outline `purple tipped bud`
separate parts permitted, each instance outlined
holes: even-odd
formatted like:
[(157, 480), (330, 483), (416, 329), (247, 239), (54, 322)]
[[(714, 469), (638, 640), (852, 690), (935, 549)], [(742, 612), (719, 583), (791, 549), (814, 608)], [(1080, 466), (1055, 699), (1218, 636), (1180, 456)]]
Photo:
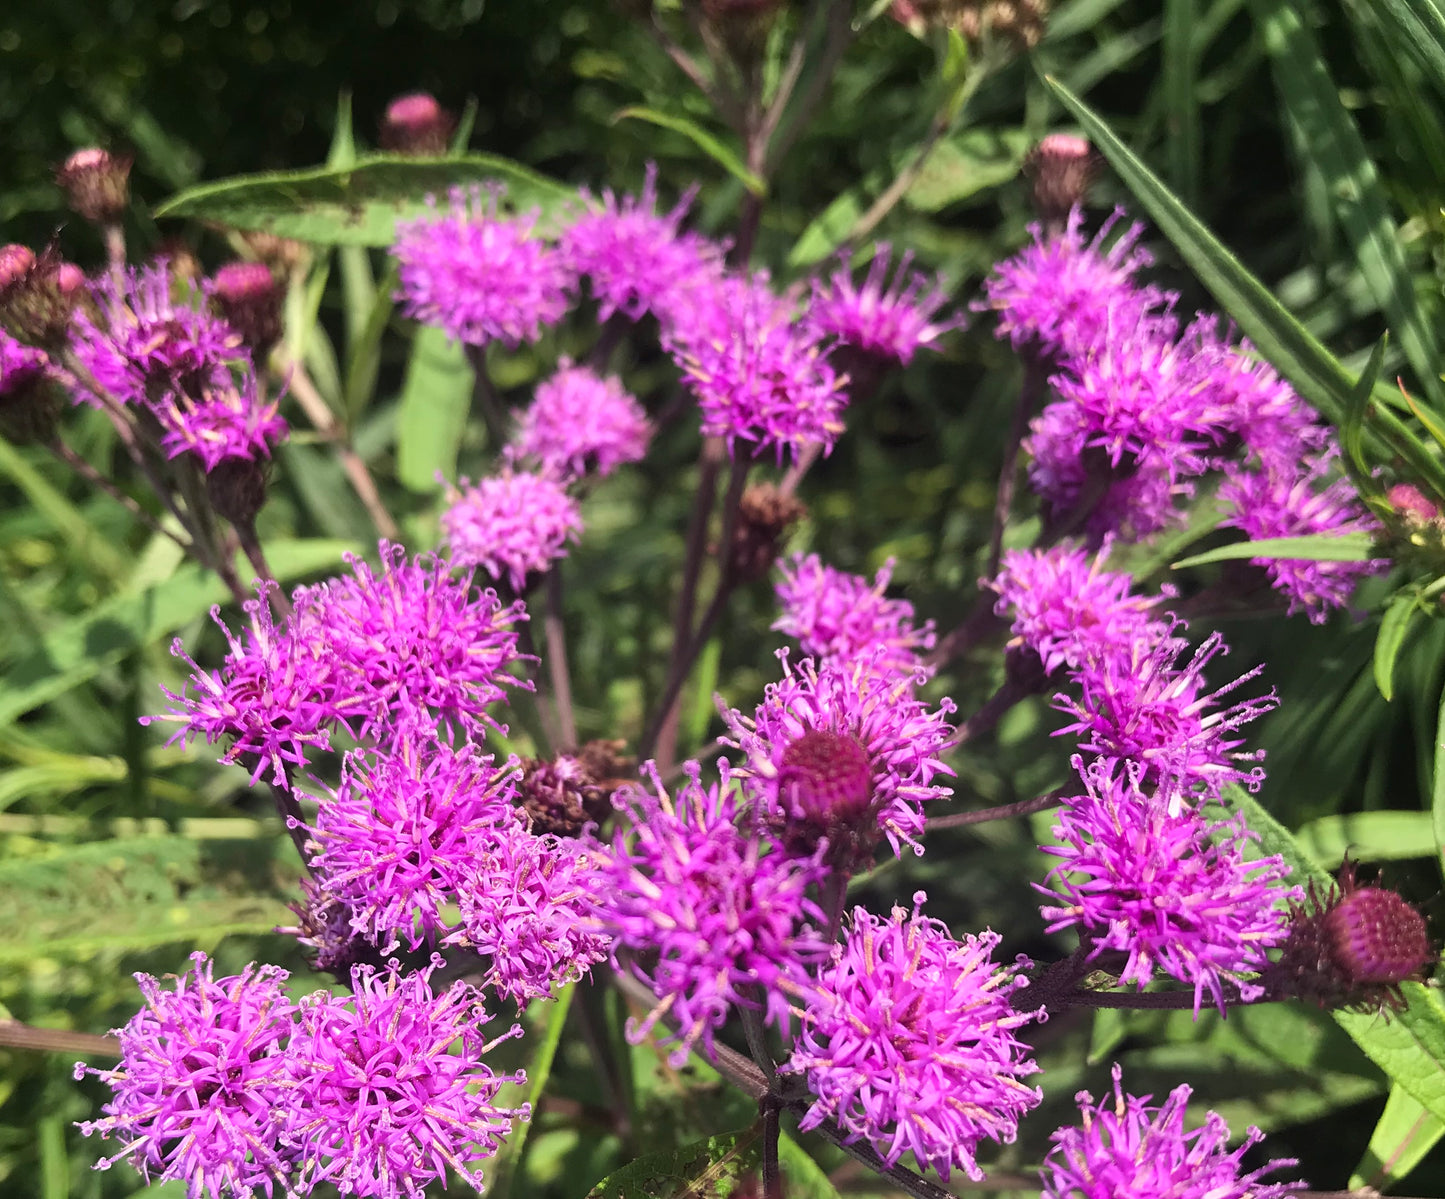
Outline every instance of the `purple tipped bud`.
[(239, 528), (248, 529), (265, 501), (270, 465), (269, 461), (229, 455), (223, 458), (208, 470), (206, 477), (207, 494), (215, 510), (223, 517)]
[(61, 408), (60, 395), (51, 377), (48, 357), (43, 351), (21, 344), (0, 331), (0, 435), (14, 444), (23, 445), (47, 442), (54, 433)]
[(795, 810), (808, 822), (826, 827), (839, 823), (853, 823), (869, 817), (873, 794), (870, 762), (866, 749), (853, 736), (824, 730), (812, 730), (788, 744), (782, 754), (780, 776), (781, 785), (790, 791)]
[(49, 349), (57, 348), (65, 341), (76, 297), (62, 293), (57, 278), (61, 262), (54, 249), (48, 249), (37, 255), (26, 246), (12, 244), (0, 247), (0, 325), (22, 341)]
[(428, 93), (418, 92), (397, 97), (388, 106), (380, 126), (379, 141), (384, 149), (416, 156), (440, 156), (446, 153), (456, 125), (455, 118)]
[(1081, 136), (1059, 133), (1046, 135), (1030, 154), (1026, 162), (1026, 169), (1032, 178), (1034, 206), (1044, 222), (1063, 224), (1073, 206), (1082, 203), (1097, 170), (1098, 162), (1089, 140)]
[(0, 248), (0, 293), (4, 293), (20, 284), (36, 266), (36, 256), (29, 247), (17, 244), (8, 244)]
[(1426, 524), (1438, 519), (1440, 515), (1439, 508), (1416, 487), (1407, 483), (1400, 483), (1391, 487), (1385, 496), (1391, 506), (1408, 524)]
[(69, 206), (86, 220), (99, 224), (110, 224), (119, 220), (127, 207), (129, 195), (128, 180), (132, 162), (129, 156), (115, 156), (102, 149), (93, 147), (75, 151), (56, 172), (57, 183), (66, 191)]
[(279, 340), (282, 332), (281, 309), (281, 289), (269, 267), (260, 262), (236, 261), (221, 267), (214, 276), (213, 299), (221, 314), (258, 358), (262, 361)]
[(525, 760), (517, 795), (534, 834), (576, 837), (588, 823), (601, 824), (612, 809), (611, 797), (635, 772), (635, 763), (621, 756), (625, 742), (596, 740), (587, 743), (574, 753), (560, 755), (552, 760)]
[(62, 262), (57, 269), (55, 279), (57, 288), (63, 296), (77, 301), (82, 298), (87, 281), (84, 271), (77, 265), (67, 262)]
[(1383, 888), (1366, 886), (1346, 894), (1324, 916), (1324, 929), (1329, 941), (1331, 958), (1346, 978), (1356, 985), (1394, 985), (1418, 977), (1434, 956), (1422, 915), (1398, 894)]

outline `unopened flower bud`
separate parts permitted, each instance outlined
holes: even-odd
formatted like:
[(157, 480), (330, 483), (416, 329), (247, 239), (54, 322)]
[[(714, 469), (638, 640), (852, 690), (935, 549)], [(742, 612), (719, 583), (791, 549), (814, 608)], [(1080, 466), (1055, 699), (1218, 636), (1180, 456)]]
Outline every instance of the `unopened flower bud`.
[(17, 446), (47, 442), (54, 435), (62, 405), (59, 391), (50, 371), (49, 359), (43, 351), (19, 343), (0, 332), (0, 435)]
[(379, 130), (379, 142), (383, 149), (410, 155), (433, 157), (446, 154), (456, 127), (455, 118), (428, 93), (418, 92), (397, 97), (388, 105)]
[(266, 231), (249, 231), (241, 235), (248, 249), (255, 258), (269, 267), (278, 279), (286, 279), (307, 259), (308, 249), (304, 244)]
[(297, 925), (289, 927), (279, 927), (274, 931), (295, 937), (301, 944), (316, 952), (312, 964), (315, 969), (331, 973), (341, 979), (349, 979), (352, 966), (370, 957), (368, 945), (356, 935), (351, 926), (351, 913), (345, 904), (326, 894), (322, 887), (307, 877), (301, 879), (302, 900), (287, 905), (297, 917)]
[(950, 23), (969, 41), (978, 41), (988, 37), (1005, 39), (1021, 51), (1031, 50), (1043, 37), (1048, 9), (1047, 0), (956, 0), (944, 7), (953, 9)]
[(214, 303), (229, 325), (236, 331), (258, 360), (263, 361), (280, 338), (282, 330), (282, 296), (281, 289), (270, 269), (264, 263), (239, 261), (222, 266), (214, 275), (212, 296)]
[(1399, 483), (1391, 487), (1387, 493), (1386, 498), (1391, 507), (1409, 524), (1429, 524), (1441, 516), (1439, 508), (1416, 487), (1407, 483)]
[(770, 482), (747, 487), (742, 496), (732, 542), (729, 569), (737, 583), (753, 582), (764, 577), (778, 558), (784, 535), (806, 512), (805, 506), (792, 495), (784, 493)]
[(624, 743), (617, 741), (591, 741), (572, 754), (563, 754), (552, 760), (531, 759), (525, 762), (519, 792), (522, 807), (528, 815), (533, 833), (576, 837), (588, 823), (600, 824), (611, 811), (610, 797), (632, 772), (632, 764), (619, 755)]
[(57, 181), (66, 192), (69, 205), (78, 215), (96, 224), (113, 224), (121, 218), (128, 204), (128, 179), (132, 161), (129, 156), (117, 156), (99, 148), (87, 148), (75, 151), (57, 172)]
[(224, 458), (213, 466), (206, 474), (207, 495), (217, 513), (240, 529), (249, 529), (264, 503), (269, 479), (269, 461), (233, 456)]
[(37, 255), (27, 247), (19, 245), (0, 246), (0, 325), (21, 341), (54, 350), (64, 343), (75, 303), (74, 294), (67, 295), (60, 286), (58, 275), (62, 263), (52, 248)]
[(62, 262), (58, 267), (56, 273), (56, 285), (62, 295), (71, 299), (78, 300), (83, 296), (87, 281), (84, 271), (74, 263)]
[(1047, 224), (1062, 226), (1073, 206), (1082, 203), (1097, 169), (1097, 158), (1088, 140), (1081, 136), (1062, 133), (1046, 135), (1030, 153), (1025, 163), (1025, 169), (1032, 181), (1032, 196), (1035, 209), (1041, 219)]

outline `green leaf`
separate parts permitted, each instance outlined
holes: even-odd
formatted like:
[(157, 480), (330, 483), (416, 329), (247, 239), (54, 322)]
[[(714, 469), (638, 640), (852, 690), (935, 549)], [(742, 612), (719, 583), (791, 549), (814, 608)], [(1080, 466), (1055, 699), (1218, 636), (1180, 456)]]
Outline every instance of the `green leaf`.
[(839, 1193), (826, 1172), (803, 1147), (783, 1132), (779, 1139), (779, 1163), (784, 1182), (783, 1194), (793, 1199), (839, 1199)]
[(1373, 556), (1373, 540), (1368, 533), (1336, 535), (1317, 535), (1264, 539), (1229, 544), (1173, 563), (1174, 570), (1220, 561), (1246, 559), (1322, 561), (1331, 562), (1356, 562), (1370, 560)]
[(1195, 50), (1196, 28), (1198, 23), (1197, 0), (1164, 0), (1161, 85), (1165, 107), (1166, 151), (1173, 186), (1190, 204), (1197, 203), (1201, 165), (1200, 122), (1197, 80), (1198, 56)]
[(1393, 597), (1382, 618), (1374, 649), (1374, 675), (1377, 687), (1384, 699), (1389, 702), (1393, 696), (1393, 679), (1395, 663), (1410, 631), (1412, 622), (1423, 611), (1417, 593), (1408, 588)]
[(496, 181), (506, 184), (506, 201), (519, 211), (540, 207), (545, 217), (578, 200), (576, 191), (510, 160), (494, 155), (472, 154), (449, 158), (420, 159), (399, 155), (366, 155), (350, 167), (323, 167), (241, 176), (189, 188), (165, 201), (156, 211), (156, 216), (207, 221), (243, 230), (260, 230), (315, 244), (389, 247), (395, 242), (395, 222), (427, 215), (426, 195), (443, 195), (450, 186)]
[[(534, 1114), (547, 1085), (576, 989), (576, 983), (570, 983), (553, 999), (544, 1003), (548, 1014), (546, 1028), (526, 1069), (527, 1085), (526, 1101)], [(531, 1121), (516, 1123), (495, 1159), (490, 1184), (487, 1189), (488, 1199), (504, 1199), (508, 1194), (531, 1127)]]
[(1431, 814), (1423, 811), (1379, 810), (1370, 812), (1325, 816), (1311, 821), (1297, 830), (1296, 837), (1301, 848), (1317, 866), (1331, 869), (1340, 866), (1347, 851), (1353, 860), (1364, 861), (1402, 860), (1433, 856), (1435, 849)]
[(1392, 33), (1391, 44), (1410, 56), (1433, 78), (1437, 87), (1445, 90), (1445, 14), (1435, 0), (1370, 0), (1378, 18)]
[(1430, 1113), (1412, 1096), (1398, 1085), (1391, 1092), (1365, 1153), (1347, 1185), (1351, 1191), (1367, 1187), (1378, 1189), (1386, 1188), (1408, 1175), (1424, 1158), (1445, 1133), (1445, 1123)]
[[(119, 594), (48, 632), (31, 652), (9, 667), (0, 678), (0, 728), (8, 725), (25, 713), (49, 701), (94, 676), (101, 669), (138, 648), (153, 643), (229, 599), (230, 593), (216, 577), (193, 565), (185, 565), (167, 580), (139, 591)], [(287, 581), (338, 564), (344, 551), (357, 548), (353, 543), (323, 540), (279, 541), (265, 546), (269, 562), (278, 580)], [(239, 558), (237, 569), (245, 578), (250, 566)]]
[(461, 345), (449, 339), (442, 330), (421, 326), (416, 332), (406, 372), (396, 426), (397, 450), (397, 478), (411, 490), (429, 494), (439, 489), (438, 474), (450, 480), (455, 477), (458, 452), (471, 405), (474, 374)]
[(96, 572), (112, 580), (123, 578), (127, 567), (126, 559), (106, 537), (56, 488), (33, 466), (28, 457), (4, 439), (0, 437), (0, 470), (23, 492), (30, 503), (57, 531), (76, 555)]
[(746, 166), (738, 155), (710, 132), (688, 119), (644, 106), (629, 106), (618, 111), (612, 118), (613, 123), (629, 118), (641, 120), (683, 135), (736, 178), (755, 196), (764, 196), (768, 190), (765, 181)]
[(636, 1159), (599, 1182), (589, 1193), (587, 1199), (702, 1199), (729, 1199), (738, 1183), (758, 1169), (760, 1161), (760, 1128), (755, 1124), (743, 1130), (714, 1136), (688, 1144), (675, 1151), (647, 1155)]
[(906, 193), (905, 202), (916, 211), (934, 213), (1012, 179), (1019, 173), (1030, 144), (1030, 137), (1024, 129), (971, 129), (938, 144), (919, 176)]
[(1399, 236), (1377, 172), (1354, 120), (1341, 102), (1316, 39), (1291, 0), (1249, 0), (1267, 52), (1271, 59), (1281, 100), (1299, 126), (1312, 161), (1327, 180), (1336, 218), (1351, 246), (1359, 270), (1422, 385), (1436, 400), (1439, 352), (1432, 329), (1420, 310), (1413, 281), (1406, 267)]
[(1347, 467), (1357, 488), (1363, 494), (1378, 494), (1381, 490), (1380, 482), (1371, 474), (1372, 467), (1363, 454), (1363, 433), (1370, 400), (1379, 378), (1388, 344), (1388, 331), (1376, 343), (1365, 369), (1361, 374), (1346, 404), (1340, 428), (1341, 442), (1345, 451)]
[(789, 253), (788, 264), (793, 267), (810, 266), (831, 254), (844, 242), (862, 214), (864, 209), (862, 188), (854, 186), (839, 194), (804, 230)]
[(328, 167), (345, 168), (353, 166), (358, 158), (354, 135), (352, 95), (349, 89), (343, 88), (338, 93), (337, 111), (333, 135), (326, 162)]

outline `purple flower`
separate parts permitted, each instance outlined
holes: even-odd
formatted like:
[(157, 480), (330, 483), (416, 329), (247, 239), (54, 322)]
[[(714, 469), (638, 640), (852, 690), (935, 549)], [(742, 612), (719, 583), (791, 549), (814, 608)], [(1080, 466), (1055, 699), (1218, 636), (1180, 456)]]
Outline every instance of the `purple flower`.
[(230, 379), (221, 387), (207, 388), (195, 399), (178, 392), (167, 403), (151, 405), (163, 428), (162, 445), (171, 458), (187, 452), (194, 454), (208, 473), (226, 459), (259, 462), (270, 458), (275, 445), (283, 441), (289, 428), (278, 412), (278, 399), (267, 399), (254, 373), (246, 372), (238, 383)]
[(609, 188), (604, 190), (602, 210), (588, 209), (562, 232), (559, 241), (560, 252), (577, 274), (588, 276), (603, 321), (618, 311), (636, 322), (649, 311), (665, 317), (678, 294), (721, 271), (723, 247), (696, 234), (681, 231), (681, 224), (697, 189), (689, 190), (667, 215), (656, 212), (656, 166), (649, 163), (641, 196), (623, 196), (620, 201)]
[[(430, 983), (432, 968), (402, 974), (394, 962), (384, 973), (362, 965), (352, 971), (352, 994), (341, 998), (321, 991), (304, 997), (298, 1005), (298, 1025), (285, 1058), (296, 1114), (290, 1120), (285, 1142), (306, 1158), (308, 1187), (330, 1181), (345, 1195), (420, 1198), (428, 1182), (445, 1179), (447, 1166), (480, 1191), (483, 1179), (472, 1163), (494, 1154), (516, 1118), (529, 1119), (530, 1107), (501, 1108), (494, 1101), (503, 1082), (525, 1082), (524, 1075), (495, 1075), (481, 1060), (494, 1043), (485, 1043), (477, 1026), (487, 1019), (477, 992), (461, 982), (436, 995)], [(497, 1041), (522, 1034), (516, 1025)]]
[(484, 346), (496, 340), (510, 347), (538, 340), (543, 328), (561, 320), (571, 304), (575, 280), (565, 258), (536, 232), (538, 211), (509, 218), (497, 215), (501, 187), (453, 188), (449, 193), (450, 211), (443, 215), (431, 201), (431, 216), (399, 224), (393, 253), (399, 264), (400, 290), (397, 297), (407, 315), (445, 331), (450, 337), (470, 345)]
[(7, 332), (0, 328), (0, 398), (7, 398), (26, 389), (50, 373), (50, 362), (45, 352), (18, 341)]
[(1114, 1095), (1095, 1106), (1091, 1094), (1081, 1091), (1076, 1097), (1083, 1119), (1082, 1127), (1059, 1128), (1051, 1138), (1054, 1144), (1040, 1173), (1045, 1199), (1279, 1199), (1306, 1186), (1302, 1181), (1282, 1184), (1260, 1182), (1264, 1175), (1297, 1164), (1293, 1159), (1275, 1159), (1256, 1171), (1242, 1172), (1244, 1157), (1264, 1136), (1257, 1128), (1250, 1128), (1242, 1144), (1229, 1151), (1230, 1130), (1221, 1115), (1210, 1111), (1203, 1126), (1185, 1132), (1186, 1107), (1192, 1091), (1186, 1084), (1175, 1089), (1161, 1107), (1149, 1106), (1149, 1095), (1139, 1098), (1122, 1092), (1120, 1066), (1114, 1065)]
[[(1276, 467), (1258, 469), (1230, 466), (1217, 494), (1227, 510), (1221, 524), (1241, 529), (1250, 540), (1313, 535), (1338, 536), (1353, 533), (1377, 533), (1378, 525), (1363, 508), (1350, 481), (1338, 475), (1333, 466), (1339, 450), (1332, 449), (1311, 457), (1297, 457)], [(1313, 623), (1323, 623), (1331, 609), (1346, 607), (1359, 579), (1386, 570), (1390, 564), (1387, 558), (1356, 562), (1320, 562), (1297, 559), (1258, 559), (1250, 560), (1267, 572), (1273, 587), (1289, 598), (1289, 613), (1305, 612)]]
[(855, 285), (846, 261), (825, 281), (815, 281), (806, 321), (821, 334), (872, 356), (907, 364), (919, 348), (935, 348), (939, 335), (964, 324), (962, 316), (940, 321), (935, 319), (947, 296), (939, 280), (908, 269), (912, 260), (911, 250), (901, 257), (889, 283), (890, 248), (879, 243), (862, 286)]
[(520, 457), (535, 459), (544, 469), (572, 479), (592, 472), (605, 477), (620, 465), (643, 459), (652, 431), (644, 409), (615, 376), (601, 377), (585, 367), (575, 367), (565, 358), (554, 375), (536, 388), (534, 401), (520, 417), (511, 449)]
[(828, 859), (836, 868), (853, 869), (870, 862), (878, 834), (886, 836), (896, 855), (905, 841), (921, 853), (922, 803), (951, 795), (950, 788), (934, 781), (936, 775), (954, 773), (940, 760), (954, 729), (946, 722), (955, 705), (946, 698), (935, 710), (914, 695), (915, 678), (880, 673), (865, 662), (817, 665), (807, 657), (792, 668), (786, 650), (779, 652), (784, 678), (767, 687), (764, 700), (750, 720), (735, 709), (720, 708), (730, 736), (719, 740), (747, 755), (738, 772), (769, 818), (782, 821), (792, 846), (811, 852), (819, 837), (828, 839)]
[(996, 967), (991, 957), (1001, 938), (991, 932), (955, 940), (941, 921), (922, 916), (918, 908), (926, 897), (918, 892), (913, 913), (896, 906), (889, 921), (856, 907), (846, 942), (820, 974), (802, 1026), (801, 1036), (786, 1071), (804, 1073), (815, 1100), (799, 1125), (804, 1131), (835, 1118), (850, 1142), (865, 1139), (893, 1166), (906, 1150), (947, 1180), (955, 1167), (976, 1181), (985, 1177), (974, 1157), (981, 1139), (1010, 1144), (1016, 1137), (1018, 1118), (1040, 1102), (1043, 1093), (1018, 1081), (1039, 1069), (1014, 1031), (1039, 1014), (1014, 1012), (1011, 994), (1028, 983), (1013, 970)]
[(173, 990), (163, 990), (155, 977), (135, 974), (146, 1005), (119, 1030), (120, 1064), (107, 1070), (76, 1064), (75, 1078), (91, 1073), (106, 1082), (114, 1096), (104, 1107), (105, 1118), (79, 1124), (82, 1134), (121, 1138), (125, 1148), (96, 1164), (99, 1170), (128, 1159), (146, 1180), (184, 1180), (189, 1199), (225, 1199), (263, 1189), (268, 1196), (292, 1174), (293, 1159), (275, 1148), (278, 1135), (293, 1117), (284, 1074), (286, 1040), (292, 1029), (292, 1006), (282, 986), (288, 975), (276, 966), (248, 966), (240, 975), (214, 980), (212, 963), (197, 951), (190, 971), (176, 978)]
[(321, 797), (310, 841), (316, 851), (311, 863), (326, 892), (350, 909), (352, 930), (391, 954), (403, 939), (412, 951), (447, 928), (445, 908), (454, 903), (479, 860), (515, 820), (516, 763), (500, 768), (469, 745), (453, 750), (430, 730), (411, 725), (392, 733), (383, 749), (353, 751), (343, 760), (340, 787)]
[(1265, 775), (1260, 765), (1241, 770), (1237, 763), (1258, 762), (1264, 751), (1237, 752), (1244, 741), (1229, 734), (1278, 705), (1274, 693), (1220, 707), (1221, 698), (1261, 672), (1262, 666), (1211, 692), (1206, 692), (1203, 671), (1212, 658), (1228, 651), (1219, 632), (1210, 635), (1182, 668), (1177, 663), (1188, 647), (1186, 640), (1168, 635), (1156, 641), (1138, 640), (1129, 647), (1130, 652), (1091, 662), (1076, 673), (1082, 697), (1056, 696), (1055, 706), (1076, 719), (1055, 735), (1079, 734), (1081, 749), (1096, 755), (1110, 769), (1122, 762), (1134, 762), (1175, 811), (1189, 798), (1217, 798), (1228, 783), (1239, 783), (1256, 790)]
[(711, 1055), (714, 1035), (735, 1005), (764, 1010), (765, 1020), (787, 1027), (790, 1016), (789, 992), (798, 993), (809, 984), (809, 968), (826, 957), (827, 945), (810, 922), (822, 923), (822, 913), (805, 894), (825, 873), (819, 862), (768, 851), (755, 832), (742, 831), (736, 793), (724, 762), (721, 782), (703, 787), (697, 763), (688, 763), (688, 779), (674, 801), (652, 769), (652, 788), (627, 787), (613, 797), (621, 818), (610, 847), (598, 847), (594, 916), (598, 927), (616, 938), (613, 960), (621, 968), (620, 951), (633, 951), (626, 964), (658, 995), (660, 1003), (628, 1036), (639, 1042), (665, 1014), (677, 1027), (671, 1062), (680, 1066), (696, 1046)]
[(1223, 1011), (1226, 983), (1247, 1000), (1258, 997), (1264, 989), (1245, 978), (1265, 968), (1267, 948), (1281, 944), (1287, 935), (1286, 913), (1276, 905), (1301, 894), (1278, 886), (1289, 870), (1278, 856), (1249, 861), (1244, 854), (1254, 836), (1238, 816), (1212, 823), (1190, 808), (1172, 812), (1163, 798), (1141, 790), (1141, 769), (1096, 763), (1087, 768), (1075, 757), (1087, 794), (1066, 800), (1052, 833), (1061, 844), (1043, 850), (1061, 860), (1048, 872), (1050, 886), (1038, 888), (1057, 903), (1040, 908), (1050, 934), (1072, 926), (1091, 947), (1091, 959), (1108, 950), (1128, 955), (1119, 981), (1143, 988), (1160, 972), (1194, 987), (1196, 1017), (1206, 990)]
[(506, 580), (516, 595), (526, 591), (530, 577), (543, 575), (557, 559), (566, 556), (566, 543), (577, 541), (583, 527), (578, 504), (552, 475), (518, 470), (505, 466), (501, 473), (471, 484), (461, 479), (462, 491), (449, 493), (450, 505), (441, 516), (442, 534), (453, 560), (462, 565), (481, 568), (495, 580)]
[(1145, 314), (1170, 308), (1176, 297), (1151, 286), (1136, 287), (1135, 274), (1152, 264), (1153, 259), (1138, 243), (1143, 227), (1135, 223), (1107, 248), (1103, 247), (1115, 225), (1123, 218), (1123, 209), (1116, 209), (1091, 242), (1086, 243), (1081, 232), (1083, 210), (1073, 207), (1064, 232), (1045, 241), (1040, 226), (1030, 226), (1034, 241), (1012, 259), (998, 264), (984, 286), (986, 299), (975, 305), (975, 310), (999, 312), (998, 337), (1008, 336), (1017, 349), (1034, 342), (1046, 353), (1079, 361), (1104, 343), (1110, 323), (1125, 329)]
[(916, 629), (914, 609), (907, 600), (886, 598), (894, 563), (890, 558), (872, 580), (826, 567), (817, 555), (796, 554), (780, 566), (781, 580), (775, 588), (783, 613), (771, 627), (797, 639), (804, 654), (841, 666), (860, 660), (870, 662), (874, 670), (915, 676), (921, 667), (920, 654), (932, 648), (936, 639), (931, 620)]
[(780, 462), (786, 448), (796, 457), (807, 444), (821, 444), (827, 453), (844, 429), (842, 414), (847, 402), (843, 383), (826, 361), (826, 349), (816, 332), (795, 321), (792, 304), (774, 294), (763, 275), (748, 277), (728, 275), (694, 292), (685, 310), (672, 313), (664, 341), (701, 408), (703, 434), (725, 438), (732, 455), (739, 441), (752, 444), (755, 455), (772, 448)]
[(574, 839), (534, 835), (516, 822), (499, 828), (481, 847), (460, 890), (461, 925), (447, 940), (471, 948), (490, 960), (485, 986), (521, 1004), (533, 998), (552, 996), (559, 987), (582, 976), (611, 952), (610, 940), (588, 921), (595, 887), (593, 852)]
[[(171, 274), (164, 262), (126, 272), (122, 290), (107, 276), (92, 286), (102, 315), (99, 323), (82, 307), (75, 309), (72, 350), (94, 383), (124, 404), (164, 405), (179, 396), (198, 402), (208, 390), (223, 390), (233, 384), (232, 369), (250, 372), (250, 360), (238, 333), (204, 308), (204, 293), (192, 292), (183, 302), (173, 299)], [(102, 402), (85, 378), (80, 379), (75, 398), (99, 407)]]
[[(1132, 594), (1132, 578), (1129, 574), (1103, 569), (1111, 547), (1106, 543), (1097, 553), (1063, 544), (1043, 550), (1015, 550), (1004, 553), (1000, 574), (982, 584), (999, 593), (995, 614), (1013, 617), (1011, 632), (1023, 645), (1039, 654), (1048, 673), (1065, 666), (1075, 670), (1119, 656), (1132, 660), (1135, 645), (1151, 646), (1169, 635), (1169, 624), (1150, 617), (1160, 598)], [(1173, 589), (1166, 589), (1161, 596), (1173, 597)]]

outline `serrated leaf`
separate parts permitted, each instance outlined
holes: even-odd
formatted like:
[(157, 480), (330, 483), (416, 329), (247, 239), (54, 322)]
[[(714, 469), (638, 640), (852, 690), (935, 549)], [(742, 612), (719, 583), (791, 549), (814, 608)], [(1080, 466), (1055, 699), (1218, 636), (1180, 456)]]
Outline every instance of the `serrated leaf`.
[(613, 123), (625, 119), (637, 119), (680, 134), (689, 140), (736, 178), (755, 196), (764, 196), (767, 191), (766, 182), (746, 166), (738, 154), (707, 130), (686, 118), (667, 113), (645, 106), (629, 106), (618, 111), (613, 118)]
[(429, 494), (439, 490), (438, 474), (447, 479), (455, 478), (458, 453), (471, 405), (474, 373), (462, 346), (437, 328), (418, 327), (408, 362), (396, 424), (398, 480), (411, 490)]
[(1431, 813), (1418, 811), (1381, 810), (1368, 812), (1325, 816), (1309, 822), (1297, 830), (1296, 837), (1302, 849), (1316, 865), (1326, 868), (1339, 867), (1347, 851), (1352, 860), (1366, 862), (1431, 857), (1435, 850)]
[(1375, 644), (1373, 660), (1374, 675), (1377, 687), (1384, 699), (1389, 702), (1393, 696), (1393, 679), (1395, 663), (1410, 631), (1412, 620), (1422, 612), (1417, 594), (1412, 590), (1406, 590), (1393, 597), (1382, 618)]
[(495, 181), (506, 184), (506, 202), (519, 211), (539, 207), (545, 216), (557, 213), (564, 205), (579, 203), (576, 191), (506, 158), (481, 154), (429, 159), (386, 154), (363, 156), (351, 167), (322, 167), (235, 177), (190, 188), (166, 200), (156, 210), (157, 217), (196, 219), (244, 230), (258, 230), (315, 244), (389, 247), (395, 242), (395, 222), (427, 215), (426, 195), (442, 195), (452, 186)]
[(1377, 1123), (1366, 1151), (1348, 1184), (1351, 1191), (1366, 1187), (1384, 1188), (1404, 1178), (1420, 1163), (1445, 1133), (1445, 1123), (1430, 1113), (1408, 1092), (1397, 1086), (1392, 1088), (1384, 1110)]
[(675, 1151), (640, 1157), (606, 1177), (589, 1192), (587, 1199), (699, 1199), (728, 1199), (739, 1182), (758, 1169), (760, 1161), (760, 1128), (755, 1124), (743, 1130), (714, 1136), (689, 1144)]
[(1263, 539), (1229, 544), (1173, 563), (1174, 570), (1227, 560), (1297, 560), (1339, 562), (1369, 561), (1373, 556), (1373, 540), (1368, 533), (1334, 535), (1313, 535), (1297, 537)]
[(1013, 179), (1020, 171), (1031, 140), (1024, 129), (970, 129), (937, 145), (918, 178), (905, 194), (905, 202), (916, 211), (932, 213)]

